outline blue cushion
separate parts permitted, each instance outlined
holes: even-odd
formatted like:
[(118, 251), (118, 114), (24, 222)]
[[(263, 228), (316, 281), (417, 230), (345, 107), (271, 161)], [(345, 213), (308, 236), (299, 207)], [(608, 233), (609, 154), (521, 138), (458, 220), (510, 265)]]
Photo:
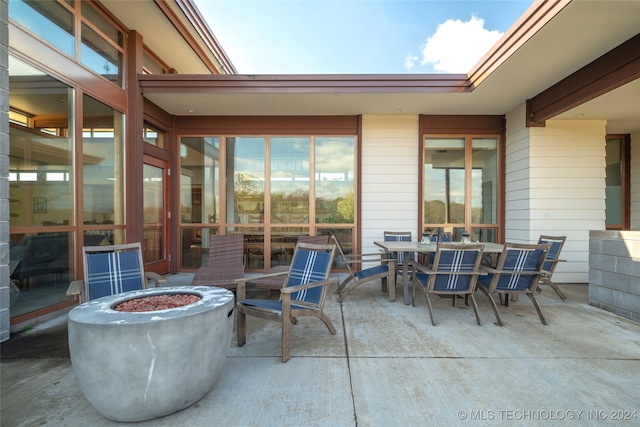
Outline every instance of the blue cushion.
[(469, 275), (459, 275), (454, 273), (459, 272), (470, 272), (474, 270), (476, 260), (479, 255), (479, 251), (473, 250), (441, 250), (438, 265), (433, 267), (440, 273), (452, 273), (450, 274), (438, 274), (435, 279), (434, 290), (441, 291), (462, 291), (468, 289), (473, 276)]
[(374, 276), (379, 274), (383, 274), (388, 272), (388, 266), (386, 265), (380, 265), (378, 266), (377, 266), (361, 270), (355, 273), (356, 278), (359, 280), (369, 277)]
[[(331, 268), (329, 264), (331, 254), (326, 252), (311, 251), (305, 250), (297, 250), (294, 255), (289, 278), (286, 284), (287, 287), (295, 286), (325, 280), (327, 271)], [(323, 293), (323, 287), (316, 287), (296, 292), (291, 295), (291, 299), (303, 301), (314, 304), (319, 304)]]
[[(532, 274), (522, 275), (517, 272), (530, 271), (536, 271), (541, 257), (545, 256), (545, 252), (541, 250), (513, 249), (508, 249), (505, 261), (499, 278), (496, 287), (496, 291), (521, 291), (529, 289), (532, 284), (534, 277)], [(494, 274), (490, 274), (487, 276), (481, 276), (478, 281), (483, 285), (488, 286)], [(513, 274), (508, 272), (513, 270)]]
[(561, 242), (560, 241), (556, 241), (541, 239), (539, 241), (540, 244), (550, 244), (550, 248), (548, 253), (546, 257), (549, 261), (544, 262), (542, 269), (548, 271), (550, 271), (552, 267), (552, 261), (554, 261), (558, 258), (559, 254), (559, 250)]
[(141, 266), (139, 262), (139, 255), (137, 251), (127, 251), (125, 252), (116, 252), (87, 254), (87, 275), (89, 295), (87, 300), (92, 300), (101, 297), (120, 293), (133, 290), (139, 290), (143, 288), (141, 271)]
[[(282, 302), (277, 300), (259, 299), (250, 299), (242, 301), (242, 304), (249, 306), (259, 307), (272, 310), (282, 312)], [(292, 303), (290, 308), (297, 309), (311, 309), (308, 307), (299, 305)]]

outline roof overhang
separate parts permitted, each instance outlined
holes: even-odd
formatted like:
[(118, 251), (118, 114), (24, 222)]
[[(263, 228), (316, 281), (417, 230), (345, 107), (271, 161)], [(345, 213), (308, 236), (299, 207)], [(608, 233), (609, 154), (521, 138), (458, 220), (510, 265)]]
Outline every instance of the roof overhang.
[[(144, 97), (173, 115), (264, 115), (455, 114), (507, 114), (616, 48), (636, 36), (640, 27), (640, 2), (626, 1), (557, 0), (536, 2), (468, 75), (203, 75), (139, 76)], [(550, 118), (606, 120), (608, 133), (628, 133), (640, 130), (640, 80), (635, 77), (622, 84), (599, 93), (594, 97), (586, 97), (566, 111), (556, 110)]]

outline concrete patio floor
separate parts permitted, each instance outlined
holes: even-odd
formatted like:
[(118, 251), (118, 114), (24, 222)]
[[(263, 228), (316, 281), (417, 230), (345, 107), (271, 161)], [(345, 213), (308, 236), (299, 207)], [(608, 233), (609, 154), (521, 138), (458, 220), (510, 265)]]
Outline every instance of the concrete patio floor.
[[(437, 326), (431, 325), (424, 295), (419, 295), (416, 307), (403, 305), (400, 285), (396, 302), (389, 302), (376, 282), (358, 287), (341, 305), (332, 292), (325, 307), (338, 332), (332, 336), (318, 319), (302, 319), (292, 329), (292, 358), (286, 363), (280, 362), (280, 324), (249, 318), (247, 344), (237, 348), (234, 336), (224, 372), (208, 396), (187, 409), (159, 419), (134, 424), (138, 426), (397, 426), (544, 425), (640, 425), (640, 324), (587, 305), (587, 285), (562, 285), (568, 300), (563, 301), (547, 286), (537, 298), (549, 325), (542, 325), (529, 299), (525, 297), (507, 307), (499, 307), (504, 326), (495, 326), (495, 318), (486, 297), (478, 291), (476, 296), (483, 325), (478, 327), (472, 309), (461, 302), (454, 309), (450, 299), (432, 298)], [(85, 399), (75, 381), (66, 346), (66, 324), (63, 319), (56, 325), (23, 333), (2, 344), (0, 424), (4, 427), (45, 425), (58, 426), (103, 426), (126, 425), (105, 419)], [(189, 282), (190, 275), (172, 275), (171, 286)], [(45, 346), (57, 336), (57, 350)]]

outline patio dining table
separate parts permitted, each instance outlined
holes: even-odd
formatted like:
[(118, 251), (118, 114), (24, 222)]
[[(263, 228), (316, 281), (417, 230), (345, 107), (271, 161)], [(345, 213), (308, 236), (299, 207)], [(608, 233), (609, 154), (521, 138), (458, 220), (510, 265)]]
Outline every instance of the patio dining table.
[[(374, 241), (374, 244), (382, 248), (386, 253), (393, 252), (397, 253), (399, 252), (408, 253), (412, 252), (425, 253), (435, 253), (437, 248), (437, 243), (424, 244), (414, 241)], [(408, 273), (408, 263), (403, 263), (402, 270), (402, 278), (404, 301), (405, 305), (409, 305), (411, 300), (409, 292)], [(502, 252), (504, 248), (503, 244), (487, 242), (478, 242), (484, 244), (484, 249), (483, 253), (492, 253), (496, 254)], [(453, 244), (466, 245), (463, 243), (453, 242)]]

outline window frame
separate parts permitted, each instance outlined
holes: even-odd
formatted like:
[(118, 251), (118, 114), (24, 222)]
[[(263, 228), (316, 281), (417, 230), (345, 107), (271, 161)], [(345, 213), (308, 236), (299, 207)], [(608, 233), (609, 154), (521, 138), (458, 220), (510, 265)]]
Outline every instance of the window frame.
[(617, 224), (606, 224), (606, 204), (605, 207), (605, 230), (629, 230), (631, 226), (630, 224), (631, 210), (631, 199), (630, 195), (631, 187), (631, 141), (630, 134), (607, 134), (605, 138), (606, 141), (615, 139), (620, 140), (620, 158), (621, 190), (621, 223)]
[[(447, 230), (461, 227), (473, 235), (474, 230), (495, 230), (495, 242), (500, 243), (504, 241), (505, 227), (504, 221), (505, 197), (505, 145), (505, 116), (469, 116), (435, 115), (421, 115), (419, 119), (420, 138), (419, 145), (418, 218), (418, 229), (420, 233), (431, 230), (435, 227), (443, 227)], [(424, 222), (424, 182), (425, 178), (424, 169), (424, 159), (425, 142), (426, 138), (465, 138), (465, 197), (465, 214), (464, 223), (434, 224)], [(472, 178), (471, 174), (473, 158), (472, 153), (472, 141), (476, 138), (497, 138), (497, 180), (496, 221), (490, 224), (478, 224), (472, 223), (472, 208), (471, 204)]]

